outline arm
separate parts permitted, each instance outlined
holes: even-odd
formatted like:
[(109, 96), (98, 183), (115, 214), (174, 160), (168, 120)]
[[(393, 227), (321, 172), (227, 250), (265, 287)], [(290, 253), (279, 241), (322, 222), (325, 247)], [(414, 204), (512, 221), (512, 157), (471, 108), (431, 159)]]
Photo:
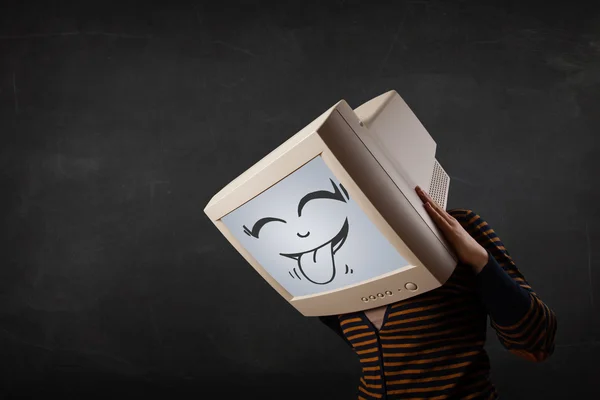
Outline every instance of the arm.
[(496, 332), (499, 340), (504, 347), (511, 352), (528, 360), (539, 362), (544, 360), (554, 352), (554, 340), (557, 327), (556, 315), (542, 301), (533, 290), (515, 264), (500, 239), (493, 230), (479, 215), (469, 210), (454, 210), (449, 213), (458, 220), (462, 226), (486, 251), (488, 255), (487, 262), (476, 276), (477, 291), (491, 319), (491, 325)]

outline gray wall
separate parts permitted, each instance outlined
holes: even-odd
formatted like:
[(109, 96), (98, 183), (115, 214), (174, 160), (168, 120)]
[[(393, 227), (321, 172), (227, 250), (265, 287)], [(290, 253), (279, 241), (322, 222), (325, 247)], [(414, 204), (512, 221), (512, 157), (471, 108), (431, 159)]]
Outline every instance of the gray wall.
[(262, 281), (206, 219), (201, 209), (215, 192), (342, 97), (354, 107), (386, 90), (397, 89), (438, 142), (438, 157), (453, 179), (448, 206), (472, 208), (491, 223), (536, 291), (557, 313), (559, 320), (556, 354), (543, 364), (530, 364), (504, 352), (493, 335), (487, 341), (493, 364), (493, 378), (505, 399), (586, 397), (598, 387), (600, 348), (600, 253), (598, 163), (600, 120), (600, 10), (541, 2), (415, 1), (399, 3), (340, 0), (325, 6), (313, 1), (260, 3), (183, 3), (75, 2), (52, 6), (13, 1), (0, 12), (0, 166), (2, 223), (0, 282), (0, 389), (14, 397), (56, 392), (72, 398), (135, 394), (205, 397), (210, 389), (235, 394), (262, 394), (264, 398), (350, 399), (355, 396), (358, 362), (342, 341), (314, 319), (303, 318)]

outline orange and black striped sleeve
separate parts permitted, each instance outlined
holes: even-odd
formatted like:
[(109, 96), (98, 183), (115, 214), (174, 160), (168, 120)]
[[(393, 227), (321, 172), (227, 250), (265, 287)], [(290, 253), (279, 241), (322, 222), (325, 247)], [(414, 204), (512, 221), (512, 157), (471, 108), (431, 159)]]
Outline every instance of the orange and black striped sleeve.
[(491, 325), (495, 330), (499, 340), (506, 349), (519, 356), (532, 361), (543, 361), (553, 353), (557, 321), (554, 312), (539, 298), (515, 264), (504, 245), (489, 224), (473, 211), (465, 210), (463, 214), (455, 215), (471, 236), (475, 238), (488, 252), (488, 263), (476, 277), (477, 290), (491, 320)]

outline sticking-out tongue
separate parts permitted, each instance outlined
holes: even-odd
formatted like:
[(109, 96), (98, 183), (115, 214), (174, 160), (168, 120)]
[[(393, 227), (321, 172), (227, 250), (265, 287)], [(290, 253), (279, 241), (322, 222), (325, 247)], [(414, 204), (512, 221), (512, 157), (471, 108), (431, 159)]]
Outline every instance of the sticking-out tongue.
[(318, 284), (326, 284), (332, 281), (335, 275), (335, 268), (332, 243), (331, 242), (311, 252), (303, 253), (298, 259), (299, 269), (306, 278), (313, 283)]

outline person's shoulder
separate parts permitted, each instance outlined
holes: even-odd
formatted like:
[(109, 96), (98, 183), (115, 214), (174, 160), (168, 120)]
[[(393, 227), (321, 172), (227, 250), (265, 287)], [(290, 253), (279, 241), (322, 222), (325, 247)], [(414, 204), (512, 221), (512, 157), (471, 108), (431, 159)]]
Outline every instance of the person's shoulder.
[(329, 316), (318, 316), (318, 318), (319, 320), (327, 325), (330, 325), (339, 324), (339, 316), (335, 315), (331, 315)]
[(463, 220), (468, 218), (471, 216), (475, 215), (475, 214), (472, 210), (463, 208), (456, 208), (448, 210), (447, 209), (448, 214), (449, 214), (458, 220)]
[(465, 229), (469, 229), (478, 225), (485, 221), (481, 217), (478, 213), (470, 209), (459, 208), (455, 208), (447, 211), (450, 215), (456, 219)]

